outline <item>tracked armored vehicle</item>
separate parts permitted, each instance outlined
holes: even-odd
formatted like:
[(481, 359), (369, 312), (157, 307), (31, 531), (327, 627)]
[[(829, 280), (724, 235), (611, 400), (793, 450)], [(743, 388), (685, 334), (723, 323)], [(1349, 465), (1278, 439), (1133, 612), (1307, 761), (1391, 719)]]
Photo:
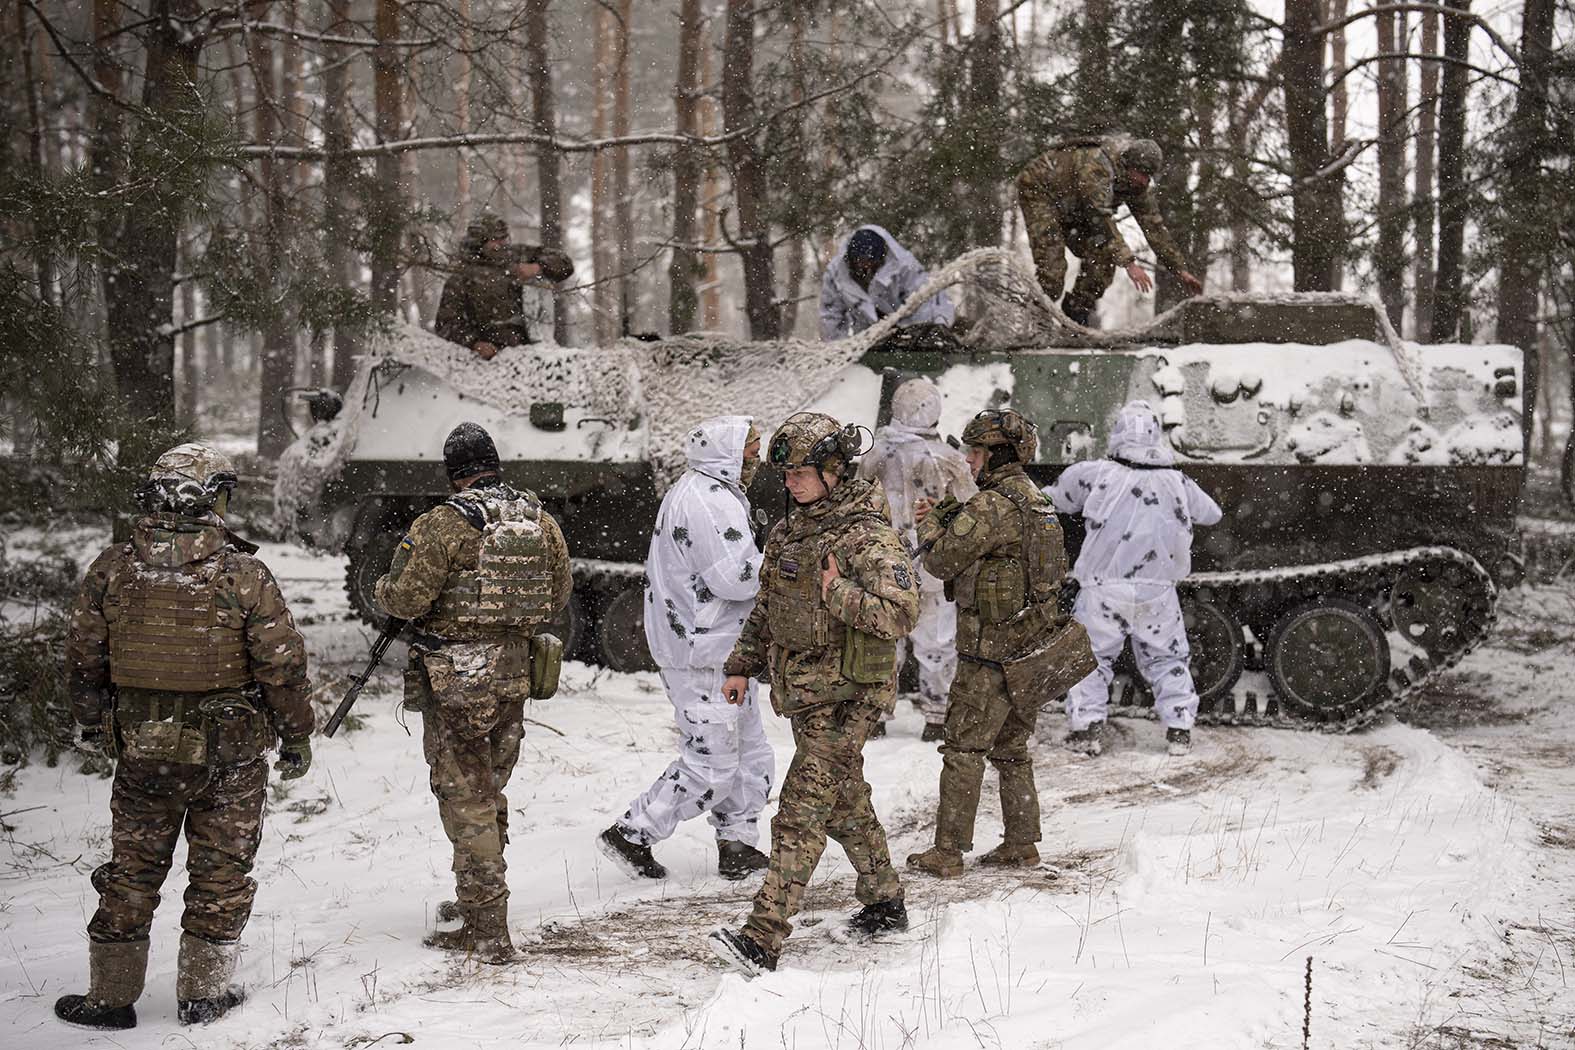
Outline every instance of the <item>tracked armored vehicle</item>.
[[(594, 349), (518, 348), (486, 364), (416, 328), (395, 331), (365, 357), (340, 414), (304, 435), (282, 461), (276, 499), (281, 520), (308, 543), (350, 554), (347, 586), (356, 611), (376, 622), (370, 592), (409, 520), (447, 495), (439, 457), (444, 434), (463, 418), (491, 429), (512, 479), (535, 490), (559, 518), (575, 557), (576, 598), (560, 626), (576, 655), (622, 670), (646, 667), (641, 570), (660, 493), (682, 467), (681, 440), (689, 422), (724, 411), (754, 414), (768, 430), (794, 410), (814, 408), (872, 428), (884, 422), (894, 387), (910, 375), (931, 375), (946, 396), (941, 432), (956, 434), (981, 407), (1010, 405), (1041, 424), (1040, 454), (1029, 473), (1046, 485), (1069, 463), (1099, 455), (1118, 409), (1131, 398), (1146, 398), (1158, 408), (1179, 465), (1223, 505), (1226, 520), (1195, 540), (1195, 572), (1181, 587), (1203, 722), (1336, 729), (1360, 727), (1475, 646), (1492, 624), (1497, 584), (1518, 582), (1520, 567), (1515, 521), (1525, 463), (1522, 350), (1503, 346), (1424, 346), (1399, 340), (1373, 302), (1341, 295), (1219, 296), (1190, 300), (1138, 332), (1099, 333), (1073, 327), (1001, 253), (979, 251), (945, 268), (914, 300), (959, 281), (978, 321), (963, 339), (915, 339), (893, 329), (903, 314), (840, 343), (734, 343), (703, 336)], [(763, 469), (752, 496), (756, 506), (781, 514), (780, 478)], [(1151, 702), (1141, 688), (1118, 681), (1115, 711), (1142, 715)]]

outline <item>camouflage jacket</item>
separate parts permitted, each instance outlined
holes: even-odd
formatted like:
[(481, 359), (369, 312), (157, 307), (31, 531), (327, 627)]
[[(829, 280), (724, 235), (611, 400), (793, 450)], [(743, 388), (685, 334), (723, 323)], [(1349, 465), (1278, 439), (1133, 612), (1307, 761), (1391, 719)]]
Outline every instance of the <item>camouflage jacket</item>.
[(1059, 216), (1063, 229), (1090, 232), (1111, 246), (1117, 267), (1126, 267), (1135, 257), (1121, 233), (1114, 213), (1124, 204), (1140, 227), (1157, 258), (1173, 273), (1187, 270), (1186, 260), (1164, 223), (1152, 184), (1140, 190), (1130, 187), (1119, 171), (1114, 142), (1072, 141), (1049, 150), (1032, 160), (1017, 177), (1019, 199), (1034, 199), (1052, 206)]
[[(1051, 626), (1058, 616), (1054, 601), (1036, 612), (1004, 622), (987, 607), (997, 595), (1014, 608), (1023, 608), (1023, 510), (1006, 494), (1008, 490), (1032, 506), (1047, 505), (1048, 501), (1035, 486), (1020, 463), (1010, 463), (986, 474), (978, 493), (961, 506), (950, 500), (937, 505), (920, 525), (917, 536), (922, 549), (929, 545), (922, 558), (924, 569), (947, 584), (948, 597), (954, 597), (958, 607), (957, 648), (959, 655), (999, 661), (1019, 653), (1030, 639)], [(1064, 548), (1058, 551), (1049, 571), (1057, 582), (1067, 573)]]
[[(919, 591), (908, 552), (889, 522), (883, 491), (877, 483), (847, 477), (826, 498), (806, 507), (796, 507), (770, 531), (762, 557), (758, 598), (724, 667), (725, 674), (758, 677), (770, 671), (773, 707), (779, 714), (790, 715), (824, 704), (856, 699), (888, 708), (895, 700), (895, 683), (859, 686), (842, 676), (844, 625), (884, 640), (901, 639), (913, 629), (919, 614)], [(807, 573), (813, 577), (813, 601), (839, 629), (828, 631), (820, 645), (792, 651), (772, 638), (772, 604)], [(841, 574), (822, 598), (820, 587), (821, 568), (827, 555), (835, 555)], [(796, 552), (785, 561), (784, 551)]]
[(111, 686), (110, 629), (105, 606), (116, 604), (111, 582), (142, 568), (173, 569), (192, 575), (218, 558), (214, 598), (218, 615), (239, 617), (251, 676), (260, 689), (262, 704), (275, 733), (284, 740), (308, 736), (315, 726), (309, 700), (305, 645), (270, 569), (254, 556), (257, 547), (228, 533), (217, 516), (192, 517), (161, 512), (135, 521), (131, 542), (108, 547), (89, 566), (73, 607), (66, 648), (67, 677), (75, 719), (82, 725), (98, 724), (105, 713)]
[(536, 341), (525, 319), (523, 286), (510, 271), (514, 261), (541, 264), (544, 279), (555, 282), (567, 279), (573, 272), (572, 260), (558, 250), (523, 245), (518, 257), (505, 264), (496, 264), (472, 256), (444, 285), (434, 325), (435, 334), (469, 349), (482, 340), (503, 347), (527, 344)]
[[(479, 563), (483, 523), (472, 520), (450, 501), (429, 510), (414, 521), (392, 557), (388, 572), (375, 583), (374, 596), (379, 606), (391, 616), (416, 621), (421, 631), (449, 641), (499, 641), (519, 632), (514, 629), (484, 626), (428, 615), (448, 581), (450, 573), (476, 569)], [(560, 528), (550, 514), (542, 511), (539, 522), (553, 551), (553, 609), (561, 609), (569, 600), (573, 586), (569, 553)], [(518, 498), (518, 493), (499, 483), (501, 499)]]

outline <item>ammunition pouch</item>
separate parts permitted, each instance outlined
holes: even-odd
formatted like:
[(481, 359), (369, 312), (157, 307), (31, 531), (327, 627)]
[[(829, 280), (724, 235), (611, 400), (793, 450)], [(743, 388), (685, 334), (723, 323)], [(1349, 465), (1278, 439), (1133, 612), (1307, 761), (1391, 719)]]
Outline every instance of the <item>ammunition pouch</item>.
[(848, 627), (845, 631), (842, 649), (840, 669), (843, 678), (861, 685), (875, 685), (884, 684), (892, 680), (896, 670), (896, 642)]
[(989, 625), (1002, 624), (1017, 616), (1025, 607), (1024, 569), (1017, 558), (984, 558), (972, 580), (973, 590), (973, 603), (977, 609), (982, 623)]
[(229, 690), (209, 695), (139, 696), (131, 690), (121, 690), (110, 731), (122, 758), (130, 761), (211, 767), (241, 765), (256, 760), (269, 746), (272, 736), (271, 725), (252, 697), (241, 691)]
[(557, 693), (563, 656), (563, 642), (552, 633), (541, 633), (531, 636), (530, 643), (529, 697), (533, 699), (549, 699)]

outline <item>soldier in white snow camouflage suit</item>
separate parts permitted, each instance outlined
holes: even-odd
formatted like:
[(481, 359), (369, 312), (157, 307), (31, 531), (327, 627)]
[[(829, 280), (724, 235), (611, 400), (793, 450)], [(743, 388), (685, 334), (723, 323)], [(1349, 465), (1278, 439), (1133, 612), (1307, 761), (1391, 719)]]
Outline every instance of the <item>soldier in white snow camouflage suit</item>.
[(1167, 730), (1168, 747), (1173, 756), (1188, 752), (1198, 701), (1189, 666), (1190, 652), (1175, 584), (1190, 573), (1193, 527), (1217, 523), (1223, 515), (1217, 503), (1177, 469), (1158, 418), (1146, 400), (1125, 405), (1109, 438), (1107, 459), (1072, 464), (1046, 492), (1060, 512), (1084, 516), (1087, 534), (1072, 573), (1081, 586), (1073, 615), (1086, 629), (1099, 667), (1067, 693), (1068, 748), (1095, 756), (1102, 751), (1100, 737), (1106, 715), (1114, 662), (1130, 636), (1138, 668), (1154, 693), (1156, 714)]
[[(915, 507), (936, 504), (948, 498), (964, 503), (978, 491), (962, 452), (942, 440), (938, 431), (943, 399), (939, 389), (929, 378), (919, 377), (900, 384), (892, 397), (892, 420), (876, 433), (873, 446), (860, 463), (860, 478), (879, 479), (886, 494), (893, 527), (917, 550)], [(955, 604), (945, 597), (943, 583), (921, 568), (916, 571), (920, 589), (920, 615), (914, 630), (899, 644), (898, 664), (900, 668), (911, 645), (919, 670), (920, 703), (926, 724), (922, 739), (927, 742), (942, 740), (949, 691), (957, 670), (956, 636), (957, 614)]]
[(647, 642), (675, 710), (680, 739), (679, 756), (598, 840), (601, 850), (631, 874), (663, 879), (667, 870), (654, 859), (650, 846), (671, 836), (680, 822), (708, 813), (717, 837), (719, 874), (734, 880), (766, 867), (769, 858), (756, 848), (759, 816), (770, 792), (775, 772), (774, 752), (765, 736), (753, 681), (740, 704), (730, 704), (722, 693), (723, 665), (742, 629), (758, 593), (761, 556), (751, 529), (746, 491), (759, 466), (760, 436), (748, 416), (722, 416), (703, 421), (688, 433), (688, 469), (665, 495), (658, 513), (647, 558), (644, 626)]

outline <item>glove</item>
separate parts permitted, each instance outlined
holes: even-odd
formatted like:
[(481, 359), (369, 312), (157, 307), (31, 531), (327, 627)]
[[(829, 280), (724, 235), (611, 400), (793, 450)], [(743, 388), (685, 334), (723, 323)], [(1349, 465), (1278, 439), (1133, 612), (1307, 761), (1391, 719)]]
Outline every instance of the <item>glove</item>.
[(280, 772), (280, 780), (292, 780), (304, 776), (310, 768), (312, 760), (312, 752), (309, 738), (305, 737), (293, 740), (286, 740), (282, 742), (279, 753), (279, 758), (273, 767)]

